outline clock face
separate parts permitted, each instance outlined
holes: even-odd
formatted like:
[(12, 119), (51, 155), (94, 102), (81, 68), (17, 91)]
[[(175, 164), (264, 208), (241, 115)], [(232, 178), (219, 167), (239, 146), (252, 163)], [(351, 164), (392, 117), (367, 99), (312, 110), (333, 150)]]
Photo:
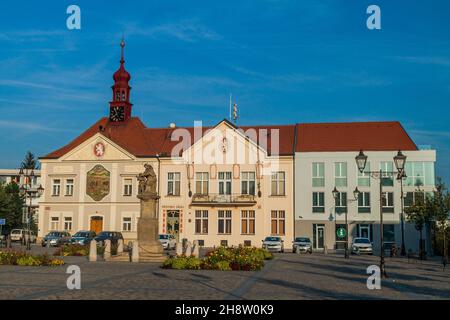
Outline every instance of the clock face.
[(112, 107), (110, 110), (110, 120), (114, 122), (124, 121), (125, 117), (124, 111), (124, 107), (122, 106), (115, 106), (117, 107)]

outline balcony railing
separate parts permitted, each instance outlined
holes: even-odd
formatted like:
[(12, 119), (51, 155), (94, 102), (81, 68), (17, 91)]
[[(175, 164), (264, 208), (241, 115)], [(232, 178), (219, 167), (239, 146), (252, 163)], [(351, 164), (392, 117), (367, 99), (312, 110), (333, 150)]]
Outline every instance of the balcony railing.
[(192, 197), (192, 205), (207, 205), (230, 206), (238, 206), (236, 205), (245, 206), (250, 206), (256, 204), (255, 195), (241, 194), (194, 194)]

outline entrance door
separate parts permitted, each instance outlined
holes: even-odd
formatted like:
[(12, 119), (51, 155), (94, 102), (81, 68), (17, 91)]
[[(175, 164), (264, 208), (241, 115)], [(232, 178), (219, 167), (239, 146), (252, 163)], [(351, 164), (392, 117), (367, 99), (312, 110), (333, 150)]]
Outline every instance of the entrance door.
[(103, 229), (103, 217), (99, 216), (92, 216), (90, 222), (90, 230), (95, 232), (96, 234), (100, 233)]
[(175, 238), (178, 242), (179, 238), (179, 210), (172, 210), (167, 212), (167, 220), (166, 229), (168, 234), (173, 234)]
[(321, 224), (313, 224), (313, 245), (314, 249), (324, 249), (325, 231), (325, 225)]

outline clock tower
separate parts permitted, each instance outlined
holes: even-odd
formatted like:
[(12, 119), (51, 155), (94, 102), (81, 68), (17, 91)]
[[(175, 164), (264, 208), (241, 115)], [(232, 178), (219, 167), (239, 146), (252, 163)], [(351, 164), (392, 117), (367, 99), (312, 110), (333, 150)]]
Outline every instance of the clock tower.
[(113, 74), (114, 84), (112, 87), (113, 96), (110, 105), (110, 110), (109, 119), (111, 123), (115, 123), (119, 124), (124, 123), (131, 117), (131, 113), (132, 105), (130, 102), (130, 92), (131, 88), (129, 85), (129, 81), (131, 78), (130, 74), (125, 70), (124, 63), (124, 49), (125, 43), (123, 37), (121, 43), (121, 55), (120, 66), (118, 70)]

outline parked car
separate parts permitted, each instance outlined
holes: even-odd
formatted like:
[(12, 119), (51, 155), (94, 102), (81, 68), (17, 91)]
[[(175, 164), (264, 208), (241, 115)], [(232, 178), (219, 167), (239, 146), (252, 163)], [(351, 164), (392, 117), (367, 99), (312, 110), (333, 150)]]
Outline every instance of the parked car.
[(96, 233), (93, 231), (78, 231), (72, 236), (69, 242), (70, 243), (72, 244), (87, 245), (91, 242), (90, 241), (96, 237)]
[(267, 250), (272, 251), (280, 252), (284, 252), (284, 240), (281, 239), (281, 237), (275, 236), (269, 236), (262, 240), (262, 243), (263, 241), (262, 247)]
[(354, 237), (351, 248), (351, 252), (355, 254), (361, 254), (365, 253), (371, 255), (373, 254), (373, 247), (371, 242), (368, 238), (364, 238), (359, 237), (355, 238)]
[[(29, 234), (29, 231), (25, 229), (12, 229), (10, 234), (11, 240), (12, 241), (22, 241), (22, 240), (25, 236)], [(35, 233), (32, 231), (30, 231), (30, 240), (32, 243), (36, 243), (37, 238)]]
[(122, 234), (121, 232), (107, 231), (102, 231), (94, 238), (97, 243), (97, 245), (102, 246), (104, 245), (104, 241), (106, 240), (110, 240), (112, 245), (113, 244), (115, 245), (117, 244), (119, 239), (123, 240), (124, 239)]
[(159, 240), (161, 243), (164, 249), (175, 249), (176, 244), (176, 240), (174, 235), (170, 234), (160, 234), (159, 236)]
[(292, 249), (293, 253), (296, 253), (298, 248), (300, 252), (310, 253), (311, 255), (312, 251), (312, 247), (310, 238), (304, 237), (296, 237), (294, 241), (293, 242)]
[(60, 246), (69, 243), (69, 241), (71, 237), (70, 233), (66, 231), (52, 231), (47, 234), (43, 239), (41, 244), (44, 248), (48, 242), (50, 246)]

